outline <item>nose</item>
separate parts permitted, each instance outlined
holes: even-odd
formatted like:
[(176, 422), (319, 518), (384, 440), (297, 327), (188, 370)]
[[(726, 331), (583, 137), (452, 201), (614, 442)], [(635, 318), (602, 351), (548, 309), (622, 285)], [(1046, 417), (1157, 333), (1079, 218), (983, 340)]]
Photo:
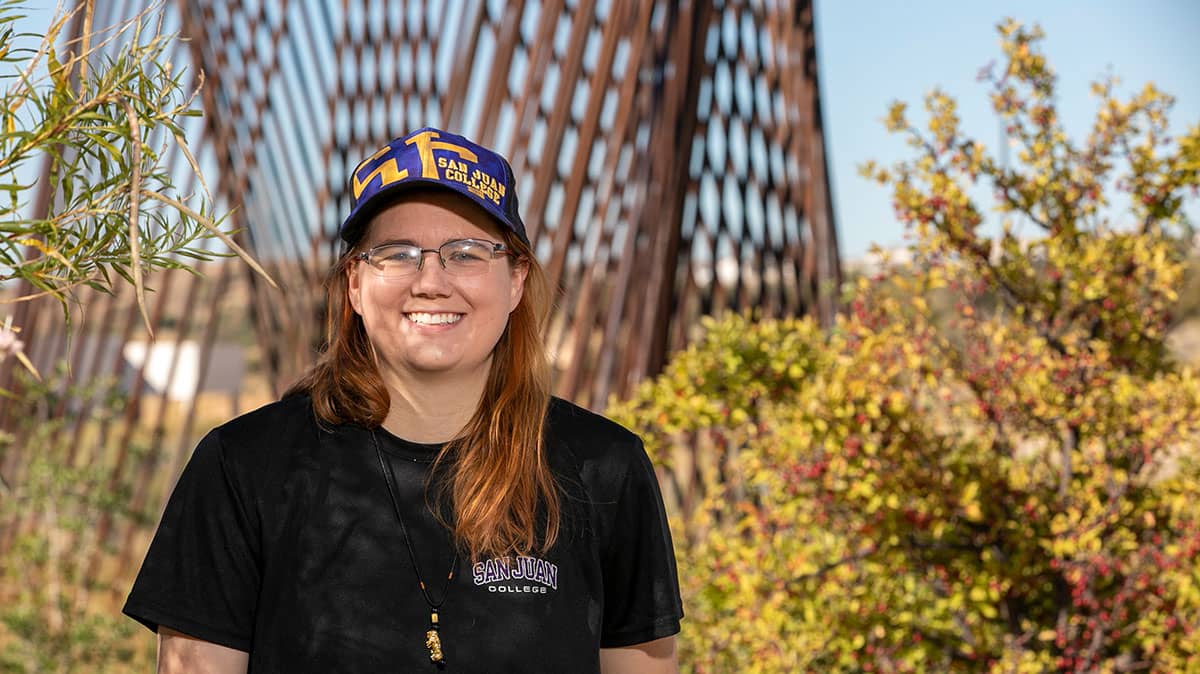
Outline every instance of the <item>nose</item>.
[[(450, 291), (449, 275), (445, 269), (440, 256), (440, 251), (436, 249), (422, 250), (420, 263), (411, 287), (412, 292), (417, 295), (440, 296), (448, 296)], [(430, 264), (425, 264), (427, 254), (433, 254), (436, 260)]]
[(417, 265), (418, 272), (424, 268), (424, 263), (427, 255), (431, 253), (435, 255), (441, 268), (445, 270), (445, 262), (441, 255), (440, 249), (422, 249), (420, 252), (420, 258)]

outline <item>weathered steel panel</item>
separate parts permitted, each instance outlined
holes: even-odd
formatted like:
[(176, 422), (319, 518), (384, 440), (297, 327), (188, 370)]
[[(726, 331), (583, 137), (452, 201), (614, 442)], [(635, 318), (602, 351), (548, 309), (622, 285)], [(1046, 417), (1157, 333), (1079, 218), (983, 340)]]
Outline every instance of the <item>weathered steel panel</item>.
[[(323, 274), (337, 253), (336, 229), (350, 202), (345, 178), (355, 161), (394, 137), (425, 124), (454, 128), (509, 155), (520, 185), (523, 215), (536, 250), (561, 292), (546, 336), (555, 358), (556, 393), (596, 409), (659, 370), (670, 353), (688, 344), (701, 315), (750, 309), (765, 317), (810, 313), (831, 321), (841, 275), (826, 172), (811, 2), (619, 0), (260, 1), (178, 0), (166, 5), (167, 21), (184, 39), (173, 43), (172, 64), (206, 77), (199, 101), (205, 116), (189, 126), (189, 140), (221, 209), (228, 209), (238, 238), (280, 283), (282, 291), (271, 289), (236, 260), (200, 264), (205, 275), (160, 274), (150, 306), (160, 339), (197, 342), (205, 362), (224, 333), (243, 334), (252, 364), (267, 382), (258, 393), (234, 401), (249, 406), (278, 394), (313, 360), (322, 340)], [(82, 293), (70, 343), (57, 306), (44, 300), (21, 305), (32, 360), (44, 369), (65, 358), (77, 376), (128, 378), (126, 409), (85, 442), (84, 419), (93, 401), (60, 399), (58, 413), (75, 415), (80, 460), (117, 450), (112, 484), (129, 484), (135, 504), (155, 503), (169, 486), (155, 475), (176, 474), (206, 419), (200, 382), (190, 403), (171, 402), (164, 388), (146, 386), (144, 372), (122, 359), (121, 343), (142, 338), (139, 317), (127, 290), (109, 296)], [(111, 25), (130, 15), (137, 3), (96, 3), (95, 27)], [(176, 156), (171, 167), (185, 177), (190, 167)], [(20, 474), (9, 456), (4, 475)]]

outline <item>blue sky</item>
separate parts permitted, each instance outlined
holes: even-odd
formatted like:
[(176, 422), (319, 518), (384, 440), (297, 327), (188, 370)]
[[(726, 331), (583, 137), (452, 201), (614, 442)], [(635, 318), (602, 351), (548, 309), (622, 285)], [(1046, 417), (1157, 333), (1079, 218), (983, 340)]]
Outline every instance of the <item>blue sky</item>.
[[(861, 257), (874, 242), (889, 248), (903, 243), (903, 228), (894, 219), (887, 190), (858, 177), (856, 166), (870, 158), (886, 164), (912, 156), (901, 140), (886, 133), (880, 121), (891, 101), (900, 99), (918, 108), (922, 94), (937, 85), (959, 101), (964, 129), (994, 149), (999, 131), (989, 106), (986, 86), (975, 79), (981, 67), (1001, 57), (994, 25), (1007, 16), (1039, 25), (1048, 33), (1043, 47), (1060, 78), (1060, 109), (1070, 136), (1083, 139), (1095, 110), (1095, 99), (1088, 94), (1088, 84), (1110, 70), (1123, 80), (1122, 92), (1130, 93), (1149, 80), (1178, 99), (1170, 123), (1177, 134), (1200, 121), (1200, 0), (1040, 0), (916, 0), (910, 1), (816, 0), (818, 53), (829, 168), (842, 253), (847, 258)], [(43, 33), (55, 2), (29, 2), (30, 12), (21, 29)]]
[(903, 243), (903, 228), (893, 217), (888, 190), (858, 177), (856, 167), (869, 158), (885, 164), (913, 156), (902, 140), (886, 133), (880, 121), (891, 101), (902, 100), (919, 110), (923, 94), (937, 85), (958, 100), (965, 131), (992, 149), (997, 146), (998, 126), (990, 108), (986, 85), (975, 80), (980, 68), (1001, 56), (995, 25), (1007, 16), (1042, 27), (1047, 35), (1042, 47), (1059, 78), (1059, 105), (1068, 136), (1083, 141), (1097, 107), (1088, 85), (1110, 70), (1122, 80), (1120, 91), (1129, 94), (1150, 80), (1177, 99), (1170, 121), (1173, 134), (1200, 123), (1200, 2), (1193, 0), (1109, 0), (975, 1), (921, 0), (912, 1), (816, 0), (817, 41), (827, 148), (842, 255), (851, 259), (863, 255), (874, 241), (887, 248)]

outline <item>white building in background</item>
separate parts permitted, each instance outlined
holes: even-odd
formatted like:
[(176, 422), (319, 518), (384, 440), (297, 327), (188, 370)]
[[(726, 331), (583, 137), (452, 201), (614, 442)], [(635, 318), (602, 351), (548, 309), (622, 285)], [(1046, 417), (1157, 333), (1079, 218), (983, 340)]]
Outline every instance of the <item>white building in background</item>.
[(152, 343), (134, 341), (124, 344), (123, 355), (127, 366), (135, 372), (141, 369), (146, 386), (156, 394), (165, 394), (171, 401), (190, 402), (198, 392), (226, 393), (233, 398), (235, 407), (245, 373), (245, 365), (242, 347), (232, 344), (219, 343), (212, 346), (208, 363), (201, 373), (201, 348), (195, 340), (185, 340), (181, 342), (159, 341)]
[(212, 346), (207, 363), (201, 363), (202, 352), (200, 343), (195, 340), (172, 341), (160, 340), (155, 342), (131, 341), (122, 346), (118, 337), (105, 336), (101, 337), (77, 337), (71, 341), (71, 379), (77, 383), (115, 376), (116, 385), (123, 391), (132, 392), (139, 372), (143, 381), (143, 395), (163, 396), (170, 401), (191, 403), (198, 394), (215, 393), (229, 395), (232, 408), (237, 411), (246, 370), (243, 346), (231, 343), (217, 343)]

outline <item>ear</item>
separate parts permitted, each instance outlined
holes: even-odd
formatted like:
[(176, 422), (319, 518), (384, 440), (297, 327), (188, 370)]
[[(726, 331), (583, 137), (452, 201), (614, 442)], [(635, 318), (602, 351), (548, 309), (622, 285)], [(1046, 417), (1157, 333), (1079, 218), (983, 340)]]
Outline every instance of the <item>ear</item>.
[(361, 278), (359, 274), (360, 263), (356, 260), (352, 260), (347, 267), (345, 272), (347, 275), (347, 292), (350, 303), (354, 311), (361, 316), (362, 312), (361, 307)]
[(521, 260), (512, 266), (511, 275), (510, 306), (509, 313), (516, 309), (522, 299), (523, 295), (524, 284), (529, 272), (529, 263), (525, 260)]

